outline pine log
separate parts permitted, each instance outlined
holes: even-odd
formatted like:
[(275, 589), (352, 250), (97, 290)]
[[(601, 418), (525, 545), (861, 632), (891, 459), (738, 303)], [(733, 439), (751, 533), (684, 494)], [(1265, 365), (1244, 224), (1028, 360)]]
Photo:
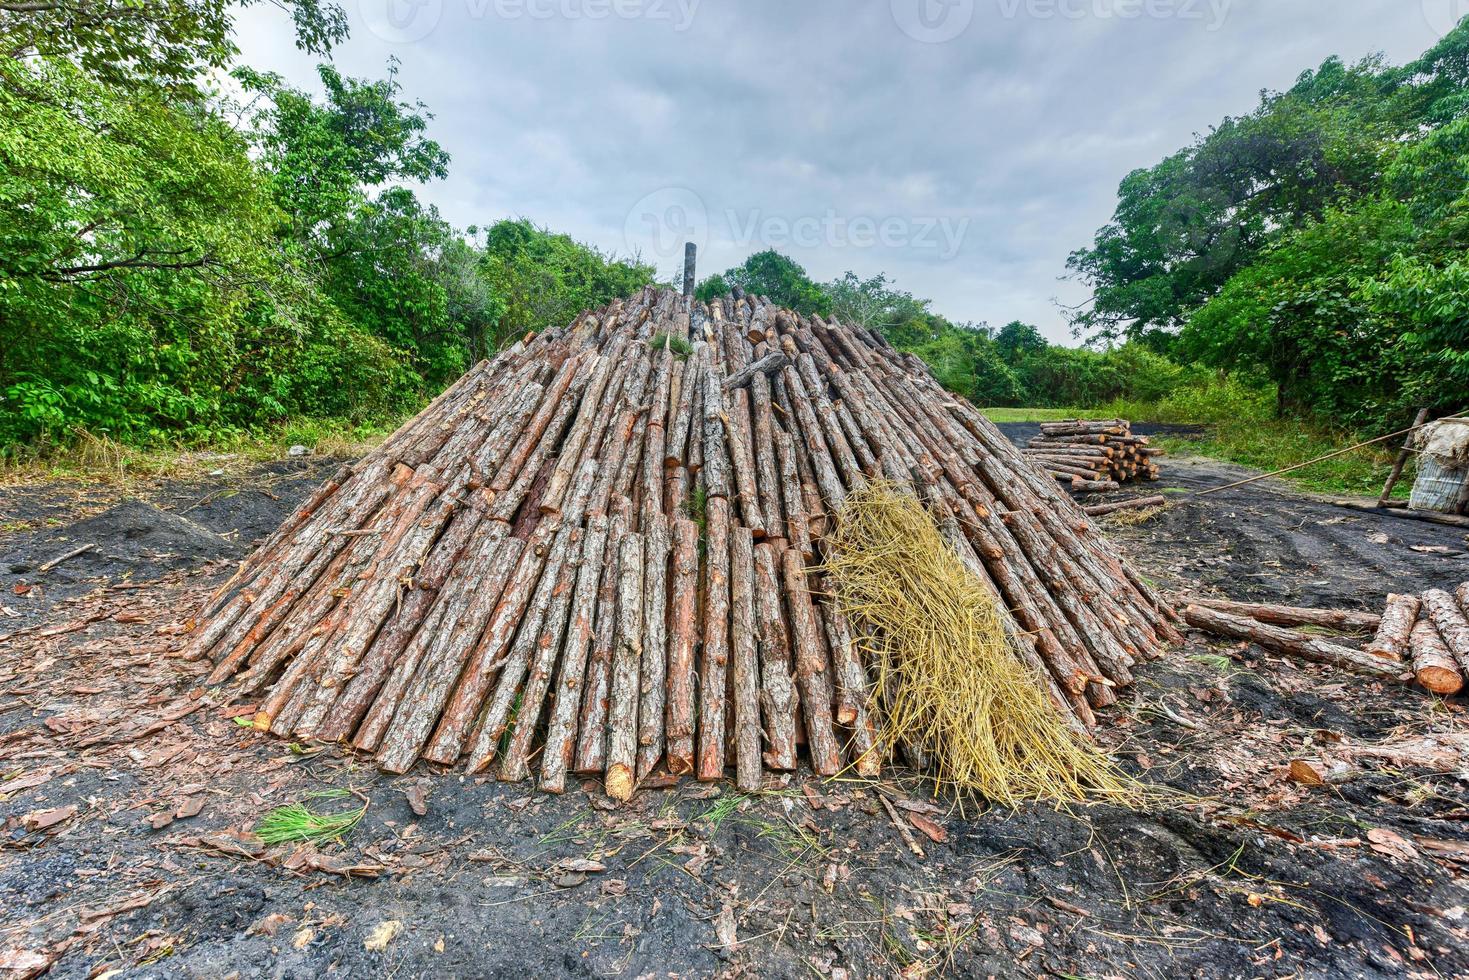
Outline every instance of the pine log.
[(700, 473), (710, 497), (728, 498), (733, 490), (730, 455), (726, 440), (724, 397), (720, 385), (721, 375), (711, 362), (704, 366), (702, 439), (702, 466)]
[(631, 798), (636, 782), (637, 720), (639, 701), (638, 679), (642, 657), (643, 627), (644, 542), (641, 533), (629, 532), (622, 537), (619, 562), (617, 619), (608, 712), (608, 741), (605, 786), (608, 797), (625, 802)]
[(1192, 596), (1179, 596), (1186, 603), (1257, 620), (1261, 622), (1290, 627), (1308, 625), (1348, 631), (1377, 630), (1383, 618), (1375, 614), (1341, 609), (1317, 609), (1270, 604), (1250, 603)]
[[(1432, 589), (1425, 592), (1422, 597), (1422, 604), (1427, 616), (1431, 619), (1442, 639), (1464, 671), (1469, 671), (1469, 619), (1461, 609), (1453, 596), (1442, 590)], [(1384, 614), (1385, 623), (1388, 614)]]
[(766, 749), (763, 758), (766, 768), (787, 771), (795, 769), (797, 762), (796, 728), (799, 712), (798, 698), (793, 679), (789, 634), (781, 602), (781, 577), (778, 570), (783, 549), (769, 543), (763, 543), (755, 547), (755, 595), (761, 678), (761, 702)]
[[(473, 767), (480, 770), (491, 761), (501, 733), (507, 728), (519, 688), (537, 651), (540, 631), (554, 602), (563, 589), (563, 570), (571, 561), (579, 529), (567, 523), (561, 526), (547, 549), (535, 542), (530, 543), (488, 622), (473, 653), (458, 676), (458, 684), (443, 711), (433, 735), (423, 752), (424, 759), (446, 765), (454, 763), (466, 745), (475, 745)], [(483, 736), (486, 728), (494, 732), (492, 737)]]
[(621, 542), (626, 532), (625, 521), (614, 514), (610, 523), (606, 557), (598, 597), (593, 647), (589, 661), (578, 731), (575, 770), (581, 773), (597, 773), (604, 771), (606, 754), (606, 722), (611, 674), (612, 651), (615, 646)]
[(757, 489), (763, 516), (762, 526), (767, 536), (785, 537), (787, 533), (782, 506), (782, 490), (779, 461), (774, 440), (775, 423), (769, 379), (761, 373), (755, 377), (749, 389), (751, 407), (753, 442), (757, 475)]
[(637, 778), (641, 781), (651, 772), (664, 753), (665, 716), (668, 676), (668, 565), (671, 546), (669, 523), (661, 513), (653, 513), (644, 524), (644, 576), (643, 603), (644, 631), (640, 672), (640, 699), (638, 720)]
[(722, 777), (725, 765), (726, 677), (730, 638), (729, 633), (730, 596), (729, 570), (730, 507), (727, 498), (711, 495), (706, 502), (704, 636), (700, 682), (697, 778), (702, 781), (713, 781)]
[(756, 792), (761, 782), (760, 704), (759, 699), (760, 681), (756, 639), (754, 540), (750, 528), (736, 527), (731, 530), (729, 568), (731, 599), (731, 667), (736, 758), (736, 786), (743, 792)]
[(593, 641), (597, 600), (607, 548), (608, 522), (604, 515), (589, 518), (571, 611), (571, 618), (557, 682), (555, 699), (542, 753), (540, 787), (543, 791), (558, 794), (564, 792), (566, 773), (572, 764), (576, 726), (587, 666), (587, 655)]
[(666, 726), (666, 754), (668, 770), (675, 775), (685, 775), (693, 770), (695, 723), (695, 650), (698, 642), (699, 554), (698, 526), (686, 518), (677, 518), (673, 526), (672, 583), (669, 616), (668, 690)]
[[(551, 687), (557, 660), (568, 621), (583, 551), (583, 530), (575, 527), (571, 529), (567, 560), (562, 567), (536, 641), (530, 668), (521, 689), (519, 706), (515, 713), (512, 732), (501, 761), (498, 776), (501, 781), (518, 782), (530, 777), (529, 758), (533, 738), (537, 731), (545, 699)], [(468, 768), (473, 772), (481, 771), (488, 763), (492, 746), (483, 743), (475, 745)]]
[(1411, 635), (1411, 655), (1415, 678), (1421, 687), (1441, 696), (1448, 696), (1458, 693), (1464, 687), (1464, 678), (1461, 668), (1428, 615), (1419, 615)]
[(1408, 653), (1413, 626), (1417, 619), (1422, 604), (1417, 597), (1410, 595), (1390, 594), (1375, 637), (1365, 650), (1370, 654), (1391, 659), (1401, 659)]
[(1115, 502), (1083, 508), (1084, 513), (1091, 517), (1100, 516), (1120, 511), (1164, 506), (1167, 502), (1165, 496), (1157, 495)]
[(825, 647), (807, 584), (806, 570), (800, 556), (790, 549), (782, 557), (785, 592), (789, 613), (797, 686), (800, 696), (809, 756), (813, 770), (823, 776), (835, 775), (842, 766), (839, 744), (836, 739), (831, 716), (832, 692)]
[(1402, 680), (1405, 666), (1387, 659), (1327, 641), (1317, 637), (1198, 606), (1187, 606), (1183, 612), (1184, 619), (1194, 627), (1223, 637), (1248, 641), (1276, 652), (1288, 654), (1384, 680)]

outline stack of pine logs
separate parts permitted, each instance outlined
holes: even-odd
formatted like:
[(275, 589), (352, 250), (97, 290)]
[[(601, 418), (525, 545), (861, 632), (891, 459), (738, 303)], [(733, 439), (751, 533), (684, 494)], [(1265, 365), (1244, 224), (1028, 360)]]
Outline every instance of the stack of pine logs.
[[(1452, 593), (1434, 588), (1420, 595), (1389, 594), (1382, 615), (1344, 610), (1326, 610), (1193, 598), (1182, 613), (1191, 626), (1222, 636), (1252, 642), (1266, 648), (1381, 679), (1416, 683), (1436, 695), (1449, 696), (1461, 692), (1469, 675), (1469, 582), (1463, 583)], [(1289, 628), (1307, 626), (1348, 633), (1372, 633), (1371, 640), (1360, 650), (1337, 639)]]
[(1023, 454), (1046, 472), (1076, 492), (1102, 492), (1119, 490), (1121, 483), (1139, 480), (1156, 481), (1161, 475), (1155, 459), (1163, 454), (1163, 450), (1150, 446), (1147, 437), (1132, 435), (1129, 420), (1114, 419), (1101, 421), (1073, 420), (1041, 423), (1041, 435), (1030, 440)]
[(917, 768), (927, 764), (924, 746), (883, 746), (862, 627), (839, 614), (820, 569), (824, 537), (849, 491), (882, 477), (922, 498), (948, 541), (1006, 608), (1015, 649), (1058, 708), (1082, 727), (1132, 679), (1132, 666), (1179, 641), (1173, 610), (1119, 558), (1056, 483), (1032, 467), (985, 417), (941, 388), (921, 362), (860, 327), (795, 314), (756, 297), (728, 297), (707, 305), (651, 288), (559, 329), (528, 337), (470, 372), (372, 453), (326, 482), (200, 611), (187, 653), (216, 663), (211, 679), (259, 701), (254, 725), (285, 737), (348, 743), (394, 774), (423, 761), (522, 781), (537, 772), (542, 790), (563, 792), (570, 773), (602, 775), (609, 795), (624, 800), (649, 776), (719, 779), (731, 765), (741, 789), (757, 789), (765, 772), (790, 772), (802, 751), (817, 774), (874, 773), (896, 752)]

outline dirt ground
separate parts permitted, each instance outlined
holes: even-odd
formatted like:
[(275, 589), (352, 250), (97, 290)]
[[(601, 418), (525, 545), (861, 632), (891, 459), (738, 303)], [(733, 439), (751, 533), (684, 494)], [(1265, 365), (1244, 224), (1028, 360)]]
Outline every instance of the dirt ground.
[[(1139, 681), (1104, 718), (1098, 737), (1128, 769), (1160, 790), (1150, 810), (951, 807), (899, 772), (882, 782), (798, 779), (748, 798), (718, 784), (643, 791), (619, 809), (590, 785), (556, 798), (454, 771), (386, 777), (337, 748), (288, 744), (235, 723), (251, 709), (200, 687), (202, 666), (172, 657), (193, 607), (333, 464), (304, 459), (212, 477), (118, 489), (54, 484), (0, 489), (0, 769), (0, 977), (49, 976), (667, 976), (1444, 977), (1469, 975), (1469, 790), (1459, 775), (1377, 768), (1331, 789), (1306, 789), (1284, 778), (1287, 761), (1334, 746), (1464, 729), (1464, 704), (1196, 637), (1169, 658), (1140, 668)], [(1343, 510), (1271, 483), (1200, 499), (1188, 492), (1229, 482), (1241, 471), (1209, 460), (1167, 459), (1164, 484), (1171, 506), (1144, 523), (1107, 523), (1119, 546), (1164, 587), (1230, 597), (1373, 609), (1387, 593), (1469, 580), (1464, 531)], [(324, 811), (361, 805), (311, 794), (347, 788), (368, 802), (365, 818), (340, 844), (265, 849), (248, 833), (271, 808), (303, 800)], [(93, 548), (43, 572), (44, 564), (89, 543)]]

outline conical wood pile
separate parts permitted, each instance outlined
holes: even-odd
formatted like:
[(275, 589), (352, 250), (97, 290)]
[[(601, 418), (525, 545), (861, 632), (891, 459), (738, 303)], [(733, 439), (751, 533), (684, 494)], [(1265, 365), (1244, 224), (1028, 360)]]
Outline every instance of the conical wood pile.
[(349, 742), (395, 773), (423, 760), (521, 780), (536, 774), (544, 790), (561, 792), (569, 773), (604, 773), (609, 793), (623, 798), (655, 768), (715, 780), (731, 765), (742, 788), (758, 787), (763, 770), (793, 770), (802, 752), (817, 773), (875, 772), (883, 760), (862, 645), (827, 597), (818, 567), (828, 524), (851, 490), (877, 477), (917, 492), (949, 543), (1002, 600), (1017, 649), (1058, 707), (1084, 725), (1131, 680), (1130, 667), (1176, 640), (1172, 610), (1118, 558), (1052, 478), (1033, 466), (978, 411), (943, 390), (918, 360), (859, 327), (799, 316), (750, 296), (707, 305), (651, 289), (519, 344), (480, 364), (371, 454), (327, 481), (209, 602), (198, 618), (190, 651), (217, 663), (211, 679), (261, 698), (256, 726), (298, 738)]

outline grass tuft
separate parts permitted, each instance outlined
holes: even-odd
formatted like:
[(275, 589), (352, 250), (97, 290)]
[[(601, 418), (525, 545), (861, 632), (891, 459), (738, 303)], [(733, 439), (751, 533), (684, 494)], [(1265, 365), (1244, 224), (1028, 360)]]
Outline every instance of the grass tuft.
[(667, 349), (671, 349), (679, 360), (685, 359), (694, 352), (692, 346), (686, 339), (669, 334), (660, 332), (654, 335), (649, 342), (650, 349), (656, 351)]
[(997, 599), (945, 543), (936, 525), (913, 495), (876, 481), (852, 494), (839, 512), (827, 563), (840, 607), (863, 634), (862, 640), (877, 671), (876, 698), (883, 744), (915, 743), (929, 749), (934, 760), (931, 775), (940, 790), (977, 793), (993, 802), (1012, 805), (1034, 800), (1065, 804), (1098, 797), (1120, 802), (1139, 801), (1141, 787), (1121, 772), (1107, 756), (1073, 732), (1049, 700), (1045, 687), (1016, 656)]
[(308, 795), (307, 799), (339, 799), (355, 796), (362, 800), (362, 806), (330, 814), (323, 814), (310, 809), (303, 801), (277, 808), (266, 814), (256, 827), (256, 836), (267, 846), (290, 842), (322, 842), (342, 838), (362, 820), (368, 809), (368, 799), (348, 790), (330, 790)]

